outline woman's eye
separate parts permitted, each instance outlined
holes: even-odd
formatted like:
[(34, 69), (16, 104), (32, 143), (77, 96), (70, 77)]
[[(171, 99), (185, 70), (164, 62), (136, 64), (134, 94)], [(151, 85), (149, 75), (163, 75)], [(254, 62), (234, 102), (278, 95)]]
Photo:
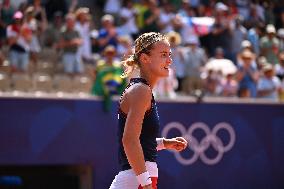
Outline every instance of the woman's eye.
[(163, 52), (162, 57), (167, 57), (168, 56), (165, 52), (164, 54)]

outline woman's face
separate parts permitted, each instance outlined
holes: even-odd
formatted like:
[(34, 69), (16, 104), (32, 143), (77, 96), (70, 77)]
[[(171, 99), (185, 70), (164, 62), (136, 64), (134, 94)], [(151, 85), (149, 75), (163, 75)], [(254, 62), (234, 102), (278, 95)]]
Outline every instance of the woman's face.
[(170, 44), (166, 41), (160, 41), (153, 45), (153, 47), (150, 52), (149, 57), (149, 62), (148, 66), (152, 74), (158, 77), (167, 77), (169, 74), (169, 68), (172, 62)]

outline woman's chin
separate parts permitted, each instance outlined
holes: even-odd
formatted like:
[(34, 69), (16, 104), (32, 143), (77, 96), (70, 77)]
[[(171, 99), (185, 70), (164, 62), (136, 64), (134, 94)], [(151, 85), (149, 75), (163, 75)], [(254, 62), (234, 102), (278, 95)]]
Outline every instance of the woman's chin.
[(163, 77), (168, 77), (169, 75), (169, 69), (164, 69), (163, 72)]

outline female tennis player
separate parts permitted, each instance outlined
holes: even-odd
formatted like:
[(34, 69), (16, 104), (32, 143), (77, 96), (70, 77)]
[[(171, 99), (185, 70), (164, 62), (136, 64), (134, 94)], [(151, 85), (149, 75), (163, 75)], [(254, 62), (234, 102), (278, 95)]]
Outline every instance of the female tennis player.
[(166, 37), (159, 33), (152, 32), (148, 33), (144, 33), (135, 40), (135, 49), (134, 54), (122, 62), (127, 68), (123, 76), (129, 76), (136, 66), (140, 69), (140, 74), (138, 78), (131, 78), (129, 83), (122, 95), (120, 101), (118, 115), (119, 129), (118, 133), (119, 147), (119, 162), (121, 166), (121, 170), (111, 184), (110, 189), (157, 189), (158, 170), (156, 162), (157, 151), (163, 149), (170, 149), (178, 151), (184, 150), (188, 143), (184, 138), (178, 137), (170, 139), (158, 138), (159, 126), (159, 118), (154, 97), (152, 93), (152, 90), (159, 78), (166, 77), (169, 75), (169, 67), (172, 63), (170, 47), (169, 43)]

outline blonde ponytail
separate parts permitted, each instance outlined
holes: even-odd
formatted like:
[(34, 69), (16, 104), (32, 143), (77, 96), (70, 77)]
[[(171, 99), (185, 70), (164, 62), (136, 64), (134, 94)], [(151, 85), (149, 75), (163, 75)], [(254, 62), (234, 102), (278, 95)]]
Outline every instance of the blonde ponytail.
[(127, 77), (132, 73), (134, 69), (138, 67), (137, 61), (134, 54), (131, 55), (126, 59), (122, 61), (122, 63), (124, 67), (125, 70), (124, 71), (122, 75), (121, 76), (122, 78), (126, 78)]

